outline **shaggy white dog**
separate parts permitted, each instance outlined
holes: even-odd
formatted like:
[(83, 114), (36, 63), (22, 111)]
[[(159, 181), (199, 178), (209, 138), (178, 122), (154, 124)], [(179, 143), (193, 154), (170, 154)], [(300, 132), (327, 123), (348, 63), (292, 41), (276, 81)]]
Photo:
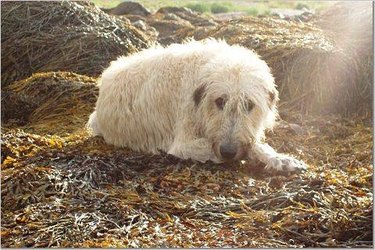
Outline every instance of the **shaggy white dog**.
[(277, 113), (276, 103), (279, 97), (268, 65), (253, 52), (241, 46), (230, 46), (223, 41), (207, 40), (202, 42), (192, 41), (182, 44), (175, 44), (165, 48), (154, 47), (128, 57), (121, 57), (112, 63), (102, 74), (99, 94), (95, 112), (91, 114), (88, 125), (96, 135), (102, 135), (107, 143), (140, 151), (156, 153), (161, 150), (185, 159), (189, 158), (203, 162), (210, 160), (217, 163), (242, 159), (257, 159), (265, 163), (268, 170), (283, 171), (292, 171), (307, 168), (304, 163), (289, 156), (278, 153), (268, 145), (263, 143), (265, 129), (272, 129)]

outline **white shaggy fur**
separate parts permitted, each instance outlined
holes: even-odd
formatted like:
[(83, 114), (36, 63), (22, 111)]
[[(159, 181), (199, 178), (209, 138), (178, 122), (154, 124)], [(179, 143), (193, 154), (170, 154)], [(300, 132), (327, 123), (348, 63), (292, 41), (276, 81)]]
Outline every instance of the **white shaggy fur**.
[(173, 44), (166, 48), (154, 47), (128, 57), (120, 57), (103, 72), (100, 83), (100, 89), (95, 112), (91, 114), (88, 124), (95, 135), (102, 135), (107, 143), (140, 151), (156, 153), (161, 150), (185, 159), (191, 158), (203, 162), (211, 160), (217, 163), (225, 161), (249, 158), (255, 158), (265, 163), (268, 170), (292, 171), (305, 168), (306, 164), (291, 157), (277, 153), (268, 145), (262, 143), (265, 129), (272, 129), (277, 113), (276, 102), (279, 97), (268, 65), (253, 52), (241, 46), (230, 46), (223, 41), (207, 40), (202, 42), (192, 41), (182, 44)]

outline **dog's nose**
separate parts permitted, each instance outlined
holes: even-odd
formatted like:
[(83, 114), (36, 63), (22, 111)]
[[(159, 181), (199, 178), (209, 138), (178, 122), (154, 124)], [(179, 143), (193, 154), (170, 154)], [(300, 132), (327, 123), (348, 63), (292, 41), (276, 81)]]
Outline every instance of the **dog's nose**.
[(228, 160), (232, 159), (236, 156), (237, 152), (237, 148), (233, 145), (229, 144), (224, 144), (220, 146), (220, 153), (223, 158)]

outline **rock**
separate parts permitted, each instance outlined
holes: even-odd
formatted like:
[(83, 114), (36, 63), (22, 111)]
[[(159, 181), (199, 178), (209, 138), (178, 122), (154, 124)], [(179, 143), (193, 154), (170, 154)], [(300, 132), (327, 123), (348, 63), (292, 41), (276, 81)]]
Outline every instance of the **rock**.
[(194, 29), (194, 26), (189, 23), (188, 21), (182, 20), (178, 21), (168, 20), (148, 20), (148, 25), (155, 28), (158, 32), (159, 33), (158, 38), (158, 42), (162, 44), (163, 45), (168, 45), (176, 41), (172, 38), (174, 34), (180, 30), (188, 28), (190, 29)]
[(181, 33), (186, 34), (198, 29), (205, 27), (216, 27), (218, 23), (214, 21), (211, 17), (207, 17), (202, 15), (187, 8), (181, 7), (164, 7), (159, 9), (156, 13), (147, 17), (146, 23), (150, 26), (155, 28), (159, 33), (157, 40), (160, 44), (164, 45), (168, 45), (172, 43), (178, 43), (183, 41), (183, 36), (181, 36)]
[(130, 14), (143, 16), (147, 16), (151, 14), (149, 10), (148, 10), (140, 4), (136, 2), (123, 2), (121, 3), (115, 7), (110, 9), (101, 9), (105, 12), (112, 15), (125, 15)]
[(305, 131), (300, 125), (292, 123), (290, 123), (289, 126), (290, 130), (297, 135), (301, 135), (305, 133)]
[(304, 12), (300, 15), (295, 16), (294, 19), (295, 21), (299, 21), (306, 22), (311, 21), (313, 19), (314, 15), (312, 12), (307, 11), (305, 12)]
[(165, 20), (169, 20), (178, 21), (182, 19), (175, 14), (171, 13), (167, 13), (168, 14), (165, 14), (164, 18)]
[(240, 11), (238, 12), (221, 13), (219, 13), (215, 14), (215, 21), (229, 21), (229, 20), (241, 18), (247, 15), (246, 12), (242, 12)]
[(191, 9), (183, 7), (163, 7), (161, 8), (156, 12), (161, 14), (174, 13), (183, 13), (189, 15), (194, 13)]
[(145, 31), (147, 28), (145, 22), (141, 20), (138, 20), (132, 23), (136, 28), (137, 28), (143, 31)]
[[(211, 18), (202, 16), (202, 15), (187, 8), (183, 7), (163, 7), (158, 10), (155, 14), (156, 17), (162, 17), (162, 19), (175, 19), (177, 15), (178, 17), (191, 23), (192, 25), (197, 26), (213, 26), (218, 24)], [(172, 13), (175, 16), (171, 16)]]
[(314, 12), (305, 8), (301, 9), (278, 9), (274, 8), (276, 9), (271, 9), (271, 16), (279, 18), (284, 20), (293, 21), (291, 20), (298, 21), (303, 21), (303, 22), (311, 20), (311, 19), (314, 14)]
[(129, 14), (122, 16), (118, 16), (118, 18), (126, 17), (129, 21), (130, 20), (131, 23), (133, 23), (139, 20), (143, 20), (141, 21), (146, 22), (147, 17), (142, 16), (138, 15)]

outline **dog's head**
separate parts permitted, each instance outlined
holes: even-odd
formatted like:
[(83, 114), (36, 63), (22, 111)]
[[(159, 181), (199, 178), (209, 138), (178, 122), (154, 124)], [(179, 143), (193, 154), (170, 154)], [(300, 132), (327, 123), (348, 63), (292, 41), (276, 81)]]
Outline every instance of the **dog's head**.
[(260, 141), (264, 136), (265, 129), (272, 129), (277, 113), (276, 104), (278, 100), (278, 92), (275, 87), (274, 80), (266, 63), (258, 58), (255, 54), (247, 50), (246, 51), (251, 60), (246, 59), (238, 60), (234, 59), (228, 62), (219, 60), (223, 63), (211, 63), (201, 71), (200, 85), (195, 90), (192, 97), (194, 102), (196, 118), (195, 128), (199, 136), (206, 138), (211, 142), (215, 154), (217, 158), (223, 161), (227, 161), (243, 159), (254, 142)]

